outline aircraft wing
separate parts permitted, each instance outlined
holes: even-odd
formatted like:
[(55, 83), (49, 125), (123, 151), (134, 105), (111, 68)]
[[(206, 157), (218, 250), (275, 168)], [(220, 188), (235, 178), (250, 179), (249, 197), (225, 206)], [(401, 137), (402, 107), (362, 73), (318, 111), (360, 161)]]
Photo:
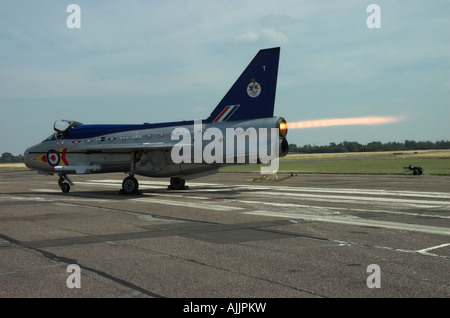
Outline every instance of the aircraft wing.
[[(166, 150), (170, 149), (177, 144), (176, 141), (170, 142), (159, 142), (126, 143), (105, 144), (87, 145), (83, 144), (77, 147), (75, 145), (69, 149), (66, 148), (58, 152), (58, 155), (65, 160), (61, 160), (62, 163), (52, 167), (53, 172), (75, 172), (78, 174), (97, 172), (103, 168), (103, 164), (96, 163), (96, 161), (92, 162), (87, 157), (85, 162), (72, 165), (69, 163), (69, 159), (66, 160), (66, 155), (75, 154), (85, 154), (89, 155), (102, 154), (131, 154), (135, 152), (149, 152), (147, 153), (155, 152), (155, 160), (160, 160), (160, 158), (156, 152), (159, 150)], [(150, 158), (154, 156), (149, 153)]]
[(145, 143), (121, 144), (113, 144), (97, 145), (94, 147), (83, 147), (84, 149), (75, 150), (72, 152), (80, 152), (89, 154), (100, 153), (129, 153), (137, 151), (149, 151), (165, 149), (169, 149), (176, 145), (176, 142), (143, 142)]

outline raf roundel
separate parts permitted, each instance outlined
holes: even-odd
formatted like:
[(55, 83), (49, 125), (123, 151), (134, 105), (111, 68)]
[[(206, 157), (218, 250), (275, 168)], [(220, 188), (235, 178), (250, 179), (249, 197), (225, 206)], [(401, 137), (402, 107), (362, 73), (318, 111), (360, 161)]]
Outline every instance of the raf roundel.
[(52, 149), (48, 151), (46, 157), (48, 164), (52, 166), (56, 166), (59, 165), (61, 159), (59, 154), (56, 150)]
[(259, 96), (261, 92), (261, 87), (259, 83), (254, 80), (251, 80), (253, 81), (249, 83), (247, 87), (247, 93), (250, 97), (255, 98)]

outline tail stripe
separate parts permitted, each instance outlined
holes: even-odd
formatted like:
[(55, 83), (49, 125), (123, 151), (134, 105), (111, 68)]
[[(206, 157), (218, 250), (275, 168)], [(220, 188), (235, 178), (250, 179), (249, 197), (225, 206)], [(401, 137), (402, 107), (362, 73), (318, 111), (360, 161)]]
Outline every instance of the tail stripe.
[(219, 115), (214, 121), (214, 122), (218, 122), (225, 113), (229, 110), (231, 106), (227, 106)]
[(240, 105), (235, 105), (228, 113), (223, 120), (224, 121), (228, 121), (228, 120), (236, 111)]
[(216, 118), (213, 122), (218, 122), (227, 121), (237, 109), (240, 106), (238, 105), (234, 105), (230, 106), (226, 106), (222, 112)]

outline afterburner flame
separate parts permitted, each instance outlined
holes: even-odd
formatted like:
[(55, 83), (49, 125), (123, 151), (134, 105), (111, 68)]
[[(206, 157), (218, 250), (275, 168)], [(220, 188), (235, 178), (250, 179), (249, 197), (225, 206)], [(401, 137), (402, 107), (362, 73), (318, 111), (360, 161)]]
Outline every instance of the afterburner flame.
[(380, 117), (376, 116), (370, 116), (366, 117), (344, 118), (327, 119), (304, 121), (295, 122), (287, 124), (289, 129), (299, 129), (321, 127), (338, 126), (361, 125), (376, 125), (392, 123), (397, 122), (402, 120), (403, 118), (399, 117), (389, 116)]

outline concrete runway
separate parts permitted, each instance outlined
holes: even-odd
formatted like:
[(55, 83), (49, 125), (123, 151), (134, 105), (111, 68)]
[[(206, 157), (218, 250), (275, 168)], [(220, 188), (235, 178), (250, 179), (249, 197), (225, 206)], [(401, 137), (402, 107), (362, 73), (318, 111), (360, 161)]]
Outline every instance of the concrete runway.
[[(277, 297), (450, 297), (450, 176), (436, 176), (300, 175), (281, 182), (259, 181), (248, 183), (247, 179), (259, 175), (239, 174), (218, 174), (186, 182), (190, 190), (167, 191), (168, 180), (138, 177), (143, 194), (128, 196), (118, 194), (125, 174), (85, 175), (72, 177), (75, 185), (69, 194), (64, 194), (58, 189), (56, 176), (48, 177), (29, 171), (0, 171), (0, 297), (224, 297)], [(79, 265), (79, 271), (67, 267), (72, 264)], [(68, 288), (78, 282), (81, 288)]]

